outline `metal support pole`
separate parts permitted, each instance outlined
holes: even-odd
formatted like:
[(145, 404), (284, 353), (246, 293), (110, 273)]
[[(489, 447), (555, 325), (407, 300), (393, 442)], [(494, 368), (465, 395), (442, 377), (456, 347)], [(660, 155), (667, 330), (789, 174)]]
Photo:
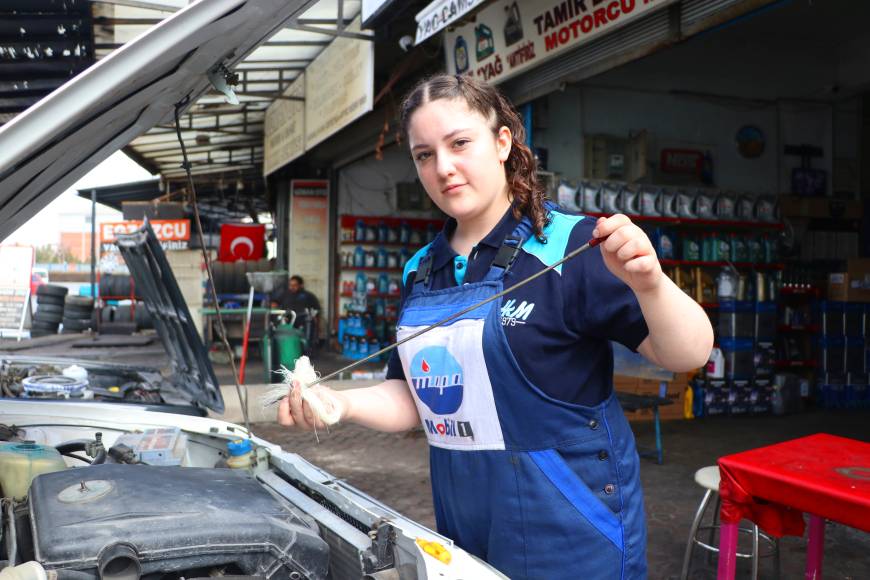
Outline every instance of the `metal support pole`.
[(91, 270), (90, 275), (91, 297), (96, 299), (96, 215), (96, 199), (97, 193), (95, 189), (91, 189), (91, 201), (92, 205), (91, 210)]

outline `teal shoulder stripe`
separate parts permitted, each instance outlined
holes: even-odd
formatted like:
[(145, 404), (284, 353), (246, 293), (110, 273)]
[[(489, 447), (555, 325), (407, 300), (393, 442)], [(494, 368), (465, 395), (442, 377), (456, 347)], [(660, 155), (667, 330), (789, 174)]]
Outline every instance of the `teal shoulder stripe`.
[[(527, 240), (522, 247), (525, 252), (538, 258), (545, 266), (549, 266), (563, 258), (573, 229), (576, 224), (584, 219), (584, 215), (569, 215), (557, 212), (550, 212), (550, 222), (544, 230), (547, 240), (546, 244), (542, 243), (534, 236)], [(554, 270), (560, 274), (562, 265), (558, 265)]]
[(433, 243), (430, 242), (416, 252), (406, 264), (403, 273), (403, 285), (407, 285), (407, 278), (411, 272), (415, 272), (418, 268), (419, 263), (429, 250)]

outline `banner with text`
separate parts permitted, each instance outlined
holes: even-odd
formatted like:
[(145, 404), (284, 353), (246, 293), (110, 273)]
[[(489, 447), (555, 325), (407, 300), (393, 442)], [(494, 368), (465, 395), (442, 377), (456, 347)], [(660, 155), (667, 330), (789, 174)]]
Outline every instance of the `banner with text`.
[[(337, 37), (307, 67), (305, 77), (305, 149), (310, 149), (346, 126), (373, 108), (374, 66), (374, 41)], [(360, 32), (360, 18), (358, 17), (345, 29), (349, 32)]]
[(329, 265), (330, 261), (329, 248), (330, 233), (329, 218), (329, 180), (291, 180), (291, 209), (290, 214), (288, 266), (290, 275), (299, 275), (303, 277), (306, 289), (317, 297), (324, 312), (321, 312), (321, 321), (320, 336), (325, 336), (327, 315), (329, 306), (328, 297)]
[[(182, 219), (175, 220), (150, 220), (149, 222), (157, 238), (164, 250), (187, 250), (190, 237), (190, 220)], [(140, 228), (144, 222), (136, 220), (117, 222), (105, 222), (99, 225), (101, 252), (112, 252), (117, 250), (115, 243), (117, 239), (116, 234), (120, 233), (124, 234), (133, 232)]]
[(304, 97), (305, 76), (303, 72), (295, 79), (283, 93), (284, 99), (277, 99), (266, 109), (264, 124), (264, 151), (263, 174), (267, 176), (303, 154), (305, 150), (304, 139), (305, 135), (304, 118), (305, 108)]
[(579, 46), (618, 28), (646, 14), (671, 4), (675, 0), (537, 0), (533, 2), (520, 2), (513, 0), (501, 0), (493, 3), (478, 12), (475, 21), (454, 29), (449, 29), (444, 33), (447, 71), (451, 74), (468, 74), (495, 84), (503, 81), (544, 62), (565, 51)]
[(11, 331), (20, 338), (22, 329), (27, 316), (27, 307), (29, 303), (32, 269), (34, 258), (34, 249), (29, 246), (20, 246), (0, 245), (0, 292), (0, 331)]

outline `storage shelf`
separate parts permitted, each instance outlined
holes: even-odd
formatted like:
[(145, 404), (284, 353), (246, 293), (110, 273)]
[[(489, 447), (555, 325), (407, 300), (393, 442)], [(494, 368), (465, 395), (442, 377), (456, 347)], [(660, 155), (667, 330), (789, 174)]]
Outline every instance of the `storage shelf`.
[(798, 333), (800, 332), (815, 333), (819, 332), (820, 328), (819, 325), (813, 324), (809, 324), (805, 325), (794, 326), (788, 325), (778, 325), (778, 332)]
[(775, 366), (782, 368), (815, 368), (817, 365), (816, 361), (812, 360), (795, 360), (791, 361), (776, 361)]
[(766, 263), (744, 262), (708, 261), (681, 260), (659, 259), (661, 266), (691, 266), (714, 267), (724, 267), (730, 265), (740, 268), (766, 269), (775, 270), (779, 270), (784, 269), (784, 263)]
[[(723, 220), (700, 218), (668, 217), (658, 216), (648, 216), (625, 214), (633, 221), (642, 221), (682, 225), (711, 226), (719, 226), (739, 228), (748, 228), (774, 230), (781, 230), (785, 227), (782, 223), (774, 222)], [(597, 212), (582, 212), (586, 215), (594, 217), (609, 217), (614, 214), (609, 214)]]
[(344, 271), (367, 271), (390, 272), (402, 272), (405, 270), (402, 268), (389, 268), (367, 267), (342, 267), (341, 270)]
[(423, 247), (426, 243), (417, 244), (390, 242), (364, 241), (341, 241), (338, 245), (345, 246), (354, 246), (358, 245), (367, 246), (382, 246), (386, 248), (406, 248), (410, 250), (418, 250)]
[[(394, 294), (372, 293), (366, 293), (364, 298), (373, 298), (396, 299), (400, 299), (402, 295), (398, 294)], [(353, 298), (357, 297), (355, 293), (341, 293), (339, 296), (343, 298)], [(361, 298), (364, 296), (360, 295), (359, 297)]]
[(800, 287), (784, 286), (780, 288), (780, 294), (787, 295), (800, 295), (821, 296), (821, 289), (814, 287)]

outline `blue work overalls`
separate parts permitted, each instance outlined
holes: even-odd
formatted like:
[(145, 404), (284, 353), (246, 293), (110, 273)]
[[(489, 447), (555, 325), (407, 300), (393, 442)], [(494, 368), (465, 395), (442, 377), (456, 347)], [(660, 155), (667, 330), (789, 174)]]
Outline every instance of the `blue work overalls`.
[[(552, 399), (523, 375), (511, 351), (500, 320), (501, 298), (476, 309), (399, 347), (399, 354), (430, 445), (431, 478), (438, 531), (512, 578), (569, 579), (646, 579), (646, 531), (638, 458), (632, 433), (614, 394), (594, 408)], [(522, 243), (539, 244), (526, 218), (506, 240), (483, 281), (431, 291), (431, 253), (421, 259), (399, 319), (398, 335), (400, 339), (503, 290), (503, 279)]]

